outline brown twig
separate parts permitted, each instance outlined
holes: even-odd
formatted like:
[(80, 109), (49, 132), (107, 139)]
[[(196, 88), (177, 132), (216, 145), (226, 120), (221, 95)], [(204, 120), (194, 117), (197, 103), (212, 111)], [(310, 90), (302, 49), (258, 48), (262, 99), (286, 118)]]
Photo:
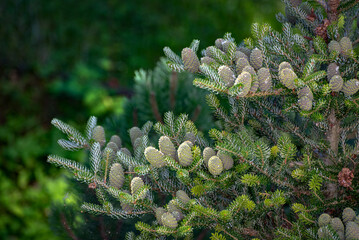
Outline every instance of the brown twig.
[(157, 121), (163, 123), (163, 121), (161, 115), (159, 111), (158, 104), (156, 99), (156, 95), (152, 90), (150, 94), (150, 100), (149, 98), (150, 102), (151, 108), (155, 118)]
[(74, 233), (71, 229), (71, 228), (68, 224), (65, 216), (62, 212), (60, 215), (62, 225), (63, 225), (66, 231), (71, 238), (71, 239), (76, 240), (78, 240), (77, 236)]
[(178, 79), (178, 75), (177, 73), (173, 71), (171, 74), (170, 81), (170, 101), (171, 109), (173, 110), (175, 106), (176, 100), (176, 92)]

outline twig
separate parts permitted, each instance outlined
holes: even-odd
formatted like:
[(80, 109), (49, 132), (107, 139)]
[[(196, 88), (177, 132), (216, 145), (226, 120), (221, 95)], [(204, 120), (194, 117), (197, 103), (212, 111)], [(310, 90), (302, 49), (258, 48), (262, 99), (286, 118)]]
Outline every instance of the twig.
[(69, 236), (74, 240), (78, 240), (77, 236), (74, 233), (71, 229), (72, 228), (68, 225), (65, 215), (62, 213), (60, 214), (61, 222)]
[(150, 102), (151, 108), (155, 118), (157, 121), (163, 123), (161, 115), (159, 111), (158, 104), (156, 99), (156, 95), (152, 90), (150, 94), (150, 100), (149, 98)]

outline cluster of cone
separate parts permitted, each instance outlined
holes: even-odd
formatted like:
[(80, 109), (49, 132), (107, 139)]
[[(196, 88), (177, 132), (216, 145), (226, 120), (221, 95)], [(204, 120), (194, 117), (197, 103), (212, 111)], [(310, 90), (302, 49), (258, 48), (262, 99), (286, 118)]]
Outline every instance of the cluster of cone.
[(340, 54), (344, 57), (345, 57), (353, 56), (353, 45), (351, 40), (347, 37), (344, 37), (338, 42), (334, 40), (333, 40), (329, 42), (328, 47), (330, 53), (334, 51)]
[[(179, 209), (177, 201), (173, 199), (167, 205), (166, 209), (162, 208), (163, 207), (156, 208), (155, 213), (157, 221), (160, 225), (162, 225), (166, 226), (170, 228), (177, 228), (178, 224), (178, 222), (184, 218), (184, 216), (180, 209)], [(178, 190), (176, 193), (176, 197), (179, 202), (184, 205), (185, 205), (191, 200), (187, 194), (182, 190)]]
[(359, 214), (357, 217), (355, 211), (351, 208), (344, 208), (342, 215), (342, 220), (339, 218), (333, 218), (329, 215), (325, 213), (321, 215), (318, 219), (319, 228), (318, 233), (318, 238), (326, 238), (330, 239), (331, 235), (326, 226), (330, 225), (332, 229), (334, 229), (341, 240), (359, 240)]
[(220, 175), (224, 170), (228, 170), (232, 168), (234, 163), (233, 158), (229, 155), (223, 152), (224, 151), (219, 151), (216, 153), (212, 148), (208, 147), (206, 147), (203, 151), (203, 157), (204, 163), (208, 169), (211, 174), (215, 176)]
[[(291, 65), (287, 62), (282, 62), (279, 66), (278, 71), (279, 75), (278, 76), (280, 81), (283, 85), (289, 89), (296, 89), (297, 87), (294, 81), (298, 78)], [(305, 86), (300, 88), (297, 92), (299, 100), (298, 101), (298, 105), (301, 110), (303, 110), (308, 111), (312, 109), (313, 103), (313, 94), (311, 90), (308, 86)]]
[(187, 133), (185, 138), (190, 140), (185, 141), (178, 147), (178, 151), (168, 136), (161, 136), (158, 143), (160, 151), (153, 147), (147, 147), (144, 153), (147, 160), (153, 167), (160, 168), (165, 166), (166, 164), (165, 156), (168, 156), (178, 161), (181, 166), (186, 167), (191, 165), (193, 161), (192, 147), (193, 147), (195, 136), (191, 133)]
[[(186, 167), (191, 165), (193, 161), (193, 156), (192, 152), (193, 142), (188, 140), (184, 142), (179, 146), (177, 151), (169, 137), (165, 136), (161, 136), (159, 140), (159, 150), (153, 147), (147, 147), (145, 150), (145, 156), (148, 161), (152, 166), (157, 168), (164, 167), (166, 164), (165, 156), (168, 156), (178, 161), (181, 166)], [(224, 170), (228, 170), (232, 168), (234, 162), (232, 157), (222, 151), (215, 152), (212, 148), (206, 147), (203, 151), (203, 158), (205, 166), (206, 166), (211, 174), (215, 176), (220, 175)]]
[[(131, 152), (126, 148), (122, 147), (122, 142), (121, 138), (117, 135), (113, 135), (102, 152), (103, 159), (107, 159), (108, 164), (112, 166), (111, 167), (109, 173), (109, 185), (117, 189), (121, 189), (125, 181), (124, 169), (121, 164), (117, 162), (113, 163), (116, 157), (117, 152), (122, 152), (127, 155), (131, 157)], [(104, 127), (100, 126), (96, 126), (93, 130), (92, 134), (92, 138), (95, 141), (100, 143), (101, 147), (105, 146), (106, 140)], [(141, 138), (143, 135), (142, 131), (137, 127), (132, 127), (129, 132), (132, 144), (135, 150), (141, 143)], [(144, 186), (142, 179), (138, 177), (134, 177), (131, 182), (131, 193), (133, 195), (138, 193), (138, 190)], [(125, 211), (132, 211), (132, 207), (125, 203), (121, 203), (122, 209)], [(138, 199), (142, 199), (146, 197), (146, 194), (142, 194), (141, 196), (138, 196)], [(123, 191), (130, 194), (130, 192), (126, 190)]]
[(340, 74), (339, 67), (336, 63), (331, 63), (328, 65), (327, 72), (327, 76), (329, 81), (329, 85), (332, 91), (334, 92), (338, 92), (342, 91), (345, 95), (350, 96), (358, 92), (359, 88), (359, 80), (355, 79), (352, 79), (345, 82), (344, 81)]
[[(243, 91), (239, 95), (244, 96), (250, 92), (254, 93), (259, 89), (262, 91), (270, 91), (272, 88), (272, 78), (268, 68), (262, 67), (263, 63), (263, 56), (261, 51), (257, 48), (250, 50), (247, 48), (241, 48), (240, 51), (232, 41), (221, 39), (217, 39), (215, 42), (215, 46), (208, 47), (205, 51), (205, 55), (200, 61), (194, 52), (189, 48), (183, 49), (181, 53), (185, 71), (186, 70), (193, 73), (198, 73), (201, 64), (206, 64), (214, 67), (218, 69), (218, 73), (223, 83), (228, 87), (232, 87), (233, 85), (242, 84)], [(220, 65), (216, 60), (216, 54), (218, 51), (224, 55), (227, 53), (231, 45), (233, 45), (231, 48), (236, 50), (234, 59), (231, 66), (225, 65)]]

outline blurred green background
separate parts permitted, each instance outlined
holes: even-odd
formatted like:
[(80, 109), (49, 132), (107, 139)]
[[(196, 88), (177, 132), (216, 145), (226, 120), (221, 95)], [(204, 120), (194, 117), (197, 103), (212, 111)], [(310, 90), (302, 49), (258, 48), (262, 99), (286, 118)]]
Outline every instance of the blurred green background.
[(64, 171), (46, 163), (46, 156), (50, 153), (79, 159), (84, 156), (80, 154), (69, 155), (61, 151), (55, 142), (59, 137), (59, 132), (50, 126), (51, 119), (55, 117), (71, 124), (83, 126), (90, 115), (97, 115), (101, 124), (107, 117), (121, 114), (124, 97), (131, 97), (134, 71), (139, 68), (150, 69), (155, 67), (157, 61), (163, 55), (162, 48), (169, 45), (177, 54), (194, 39), (200, 39), (202, 48), (214, 43), (215, 39), (230, 31), (238, 41), (250, 35), (250, 25), (254, 22), (268, 22), (279, 30), (274, 14), (282, 9), (280, 1), (268, 0), (218, 0), (176, 1), (153, 0), (149, 1), (129, 0), (85, 0), (81, 1), (65, 0), (1, 0), (0, 5), (0, 159), (1, 163), (0, 178), (0, 239), (59, 239), (51, 232), (48, 220), (51, 203), (55, 201), (62, 203), (70, 191), (64, 179)]

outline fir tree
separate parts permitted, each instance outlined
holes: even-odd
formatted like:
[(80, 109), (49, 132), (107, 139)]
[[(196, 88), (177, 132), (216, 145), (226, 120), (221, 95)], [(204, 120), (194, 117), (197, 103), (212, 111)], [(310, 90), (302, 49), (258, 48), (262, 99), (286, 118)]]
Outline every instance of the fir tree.
[[(168, 66), (177, 72), (187, 71), (196, 75), (193, 85), (210, 91), (206, 98), (218, 119), (222, 120), (221, 129), (210, 129), (209, 134), (213, 144), (204, 138), (186, 114), (176, 116), (170, 112), (165, 114), (163, 120), (156, 123), (153, 128), (161, 138), (158, 144), (150, 142), (148, 136), (151, 124), (146, 124), (142, 129), (130, 130), (134, 152), (131, 156), (120, 150), (109, 160), (112, 150), (105, 146), (101, 130), (98, 135), (93, 133), (96, 124), (93, 117), (89, 122), (85, 135), (56, 119), (53, 124), (68, 135), (68, 140), (60, 140), (58, 144), (70, 150), (87, 149), (90, 153), (88, 168), (75, 162), (56, 156), (49, 156), (49, 162), (71, 169), (76, 178), (98, 192), (98, 203), (84, 203), (82, 209), (94, 214), (103, 214), (116, 218), (152, 216), (150, 221), (138, 221), (135, 226), (140, 235), (131, 232), (126, 235), (126, 239), (146, 239), (171, 237), (190, 239), (194, 238), (196, 229), (209, 229), (213, 231), (211, 239), (248, 239), (252, 238), (269, 239), (357, 239), (359, 228), (356, 222), (359, 196), (356, 168), (359, 158), (359, 104), (358, 57), (356, 47), (359, 42), (359, 31), (357, 21), (359, 8), (356, 0), (285, 1), (287, 13), (278, 15), (278, 19), (283, 25), (281, 32), (276, 31), (266, 24), (253, 24), (251, 36), (238, 45), (230, 33), (202, 51), (202, 58), (198, 52), (199, 41), (195, 40), (181, 52), (181, 58), (167, 47), (163, 50), (168, 58)], [(332, 221), (331, 216), (340, 217), (344, 208), (342, 220), (346, 225), (344, 230), (338, 219)], [(109, 175), (114, 176), (112, 181), (107, 179)], [(323, 211), (331, 214), (322, 215)]]

